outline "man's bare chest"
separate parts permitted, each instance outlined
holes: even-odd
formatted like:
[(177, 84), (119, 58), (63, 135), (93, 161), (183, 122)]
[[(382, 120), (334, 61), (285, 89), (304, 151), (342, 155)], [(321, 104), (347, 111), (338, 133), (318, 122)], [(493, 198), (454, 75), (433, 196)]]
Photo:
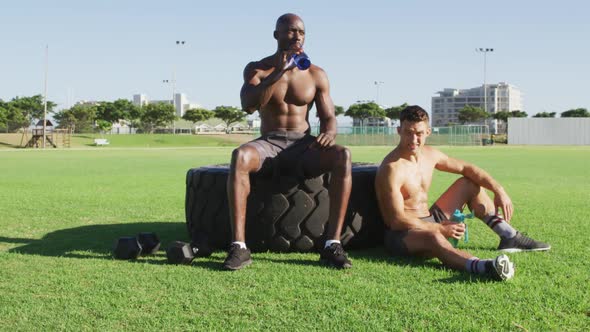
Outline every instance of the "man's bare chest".
[(291, 73), (285, 73), (275, 84), (273, 88), (271, 97), (269, 102), (276, 104), (280, 104), (284, 103), (292, 105), (301, 106), (307, 105), (313, 102), (316, 94), (316, 86), (312, 77), (309, 73), (296, 71)]
[(404, 171), (404, 180), (401, 189), (404, 196), (409, 197), (422, 193), (426, 194), (431, 186), (433, 169), (431, 166), (425, 165), (416, 165), (415, 167), (410, 167)]

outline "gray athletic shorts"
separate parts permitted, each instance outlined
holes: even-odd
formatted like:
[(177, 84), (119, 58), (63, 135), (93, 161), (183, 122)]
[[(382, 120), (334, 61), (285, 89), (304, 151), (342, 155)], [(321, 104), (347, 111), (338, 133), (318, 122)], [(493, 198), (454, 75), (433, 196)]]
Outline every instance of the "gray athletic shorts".
[[(391, 255), (398, 256), (408, 256), (409, 252), (403, 240), (407, 235), (409, 230), (397, 231), (391, 230), (386, 228), (384, 239), (384, 244), (386, 249)], [(429, 209), (430, 214), (429, 216), (420, 218), (422, 220), (428, 222), (439, 223), (447, 219), (447, 218), (441, 209), (435, 204)]]
[[(241, 146), (249, 146), (255, 148), (259, 155), (260, 163), (256, 172), (267, 173), (273, 171), (273, 164), (278, 164), (280, 170), (299, 173), (303, 172), (302, 165), (304, 158), (309, 164), (311, 169), (319, 169), (319, 151), (309, 148), (312, 143), (316, 141), (316, 137), (307, 133), (283, 131), (272, 131), (252, 141), (246, 143)], [(316, 176), (321, 174), (304, 174), (311, 176)]]

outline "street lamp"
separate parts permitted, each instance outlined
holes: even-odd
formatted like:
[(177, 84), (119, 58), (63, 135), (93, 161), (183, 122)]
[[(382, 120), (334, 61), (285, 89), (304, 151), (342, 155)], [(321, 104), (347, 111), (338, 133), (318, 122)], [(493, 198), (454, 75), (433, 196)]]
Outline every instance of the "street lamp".
[(379, 87), (380, 85), (386, 83), (382, 81), (374, 81), (374, 85), (376, 86), (376, 104), (379, 105)]
[(48, 45), (46, 45), (45, 56), (45, 68), (44, 89), (44, 96), (43, 101), (44, 107), (43, 128), (43, 133), (42, 131), (43, 137), (43, 149), (47, 148), (46, 147), (46, 133), (47, 127), (46, 129), (47, 117), (47, 93), (48, 71)]
[[(173, 97), (172, 95), (173, 101), (173, 105), (176, 113), (177, 110), (175, 97), (176, 79), (176, 64), (174, 60), (173, 70), (172, 81), (172, 85)], [(180, 46), (185, 45), (186, 41), (182, 40), (177, 40), (176, 43), (177, 46)]]
[[(492, 48), (476, 48), (476, 52), (483, 53), (484, 57), (484, 68), (483, 66), (484, 72), (483, 70), (484, 75), (484, 79), (483, 83), (484, 87), (484, 110), (487, 115), (487, 92), (486, 75), (486, 71), (487, 61), (486, 57), (488, 52), (492, 52), (495, 50)], [(494, 122), (494, 132), (496, 132), (497, 128), (496, 129), (497, 124), (498, 123)]]

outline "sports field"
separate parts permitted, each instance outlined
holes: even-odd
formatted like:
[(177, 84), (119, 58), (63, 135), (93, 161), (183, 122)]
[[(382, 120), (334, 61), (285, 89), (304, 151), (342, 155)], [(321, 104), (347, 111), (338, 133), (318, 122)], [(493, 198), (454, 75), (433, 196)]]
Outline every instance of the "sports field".
[[(501, 182), (512, 197), (515, 207), (514, 226), (531, 236), (554, 246), (550, 252), (508, 254), (517, 266), (516, 278), (503, 284), (444, 269), (437, 260), (405, 260), (389, 258), (381, 248), (349, 252), (354, 267), (343, 272), (319, 266), (317, 254), (254, 254), (254, 263), (244, 270), (236, 272), (221, 271), (224, 252), (217, 252), (211, 258), (197, 260), (191, 267), (166, 265), (164, 252), (132, 262), (112, 260), (111, 249), (115, 238), (144, 231), (157, 231), (164, 245), (174, 240), (189, 240), (184, 225), (185, 174), (189, 168), (228, 162), (232, 144), (212, 143), (204, 147), (137, 148), (144, 145), (120, 143), (119, 148), (106, 147), (39, 151), (6, 148), (0, 150), (0, 330), (255, 330), (322, 330), (547, 331), (586, 331), (590, 329), (590, 209), (590, 147), (442, 147), (449, 155), (471, 161), (485, 168)], [(481, 221), (469, 220), (470, 243), (460, 245), (482, 258), (496, 257), (497, 238)], [(379, 162), (390, 148), (384, 147), (351, 147), (354, 162)], [(455, 176), (440, 174), (434, 178), (431, 202), (454, 180)]]

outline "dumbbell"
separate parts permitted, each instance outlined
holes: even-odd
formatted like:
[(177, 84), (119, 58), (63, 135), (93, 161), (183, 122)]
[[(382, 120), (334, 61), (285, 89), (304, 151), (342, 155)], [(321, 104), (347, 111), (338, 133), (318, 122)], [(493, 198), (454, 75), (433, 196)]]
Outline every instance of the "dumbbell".
[(189, 264), (193, 261), (195, 257), (207, 257), (212, 254), (212, 250), (210, 246), (207, 234), (203, 232), (197, 232), (193, 234), (193, 242), (189, 243), (178, 241), (173, 242), (166, 250), (168, 261), (172, 264)]
[(183, 264), (187, 265), (191, 263), (199, 251), (197, 247), (185, 242), (179, 241), (174, 241), (169, 246), (166, 251), (167, 258), (169, 263), (174, 264)]
[(117, 240), (114, 250), (114, 257), (118, 259), (122, 259), (126, 260), (131, 259), (136, 259), (138, 256), (152, 254), (156, 253), (160, 247), (160, 241), (157, 235), (151, 232), (143, 232), (134, 237), (122, 237)]

